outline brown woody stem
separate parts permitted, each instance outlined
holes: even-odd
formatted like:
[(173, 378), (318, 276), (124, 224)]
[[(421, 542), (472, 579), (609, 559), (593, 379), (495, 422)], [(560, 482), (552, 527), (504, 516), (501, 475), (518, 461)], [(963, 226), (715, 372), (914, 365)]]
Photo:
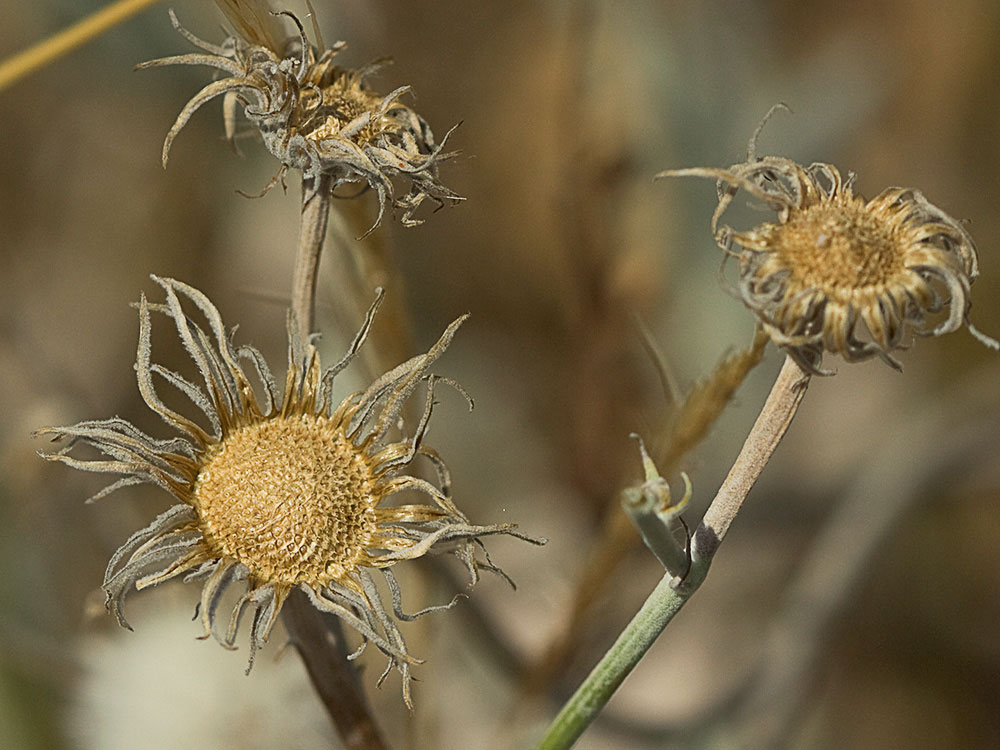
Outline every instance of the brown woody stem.
[[(384, 750), (388, 747), (371, 715), (368, 704), (354, 668), (347, 658), (343, 630), (337, 618), (326, 615), (312, 606), (303, 592), (296, 589), (292, 591), (283, 608), (282, 615), (285, 626), (306, 667), (313, 685), (329, 714), (347, 750)], [(298, 247), (293, 275), (292, 311), (300, 340), (306, 342), (313, 331), (318, 267), (325, 240), (332, 195), (332, 184), (328, 177), (322, 176), (316, 179), (303, 177), (303, 197)]]
[(292, 308), (300, 339), (304, 344), (312, 332), (315, 320), (315, 302), (319, 263), (327, 232), (332, 194), (332, 181), (328, 176), (321, 176), (317, 178), (303, 177), (303, 193), (298, 246), (293, 274), (292, 297)]

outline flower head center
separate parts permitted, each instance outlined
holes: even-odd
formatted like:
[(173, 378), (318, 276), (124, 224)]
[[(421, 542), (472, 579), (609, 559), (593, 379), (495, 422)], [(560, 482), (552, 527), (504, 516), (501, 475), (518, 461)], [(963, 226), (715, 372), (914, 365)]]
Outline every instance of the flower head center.
[(792, 279), (803, 287), (822, 289), (835, 296), (873, 287), (882, 287), (903, 270), (901, 253), (890, 223), (869, 210), (861, 199), (851, 196), (837, 196), (791, 213), (786, 222), (776, 226), (770, 245), (782, 265), (790, 270)]
[(218, 547), (217, 552), (245, 564), (255, 578), (292, 584), (303, 582), (316, 586), (341, 578), (355, 566), (375, 532), (375, 505), (377, 501), (371, 469), (363, 454), (346, 437), (341, 429), (321, 416), (303, 415), (275, 418), (244, 427), (226, 436), (199, 473), (193, 497), (207, 542)]
[(374, 114), (381, 102), (381, 97), (364, 89), (359, 78), (344, 71), (336, 75), (331, 83), (315, 89), (306, 89), (303, 93), (299, 121), (303, 124), (302, 133), (308, 140), (318, 144), (339, 137), (348, 125), (367, 113), (371, 116), (370, 121), (348, 135), (354, 143), (363, 146), (376, 137), (385, 125), (384, 118)]

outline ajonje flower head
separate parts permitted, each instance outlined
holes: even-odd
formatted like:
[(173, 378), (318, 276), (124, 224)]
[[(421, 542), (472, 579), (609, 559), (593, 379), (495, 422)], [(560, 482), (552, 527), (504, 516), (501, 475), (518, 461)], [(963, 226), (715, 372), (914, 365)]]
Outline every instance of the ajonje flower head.
[[(169, 439), (152, 438), (119, 417), (42, 430), (40, 434), (72, 440), (67, 447), (46, 457), (80, 469), (121, 475), (92, 499), (131, 485), (150, 482), (169, 492), (178, 503), (128, 539), (109, 561), (104, 583), (109, 607), (128, 628), (122, 606), (127, 593), (179, 577), (203, 582), (198, 612), (205, 637), (214, 636), (222, 645), (233, 647), (242, 614), (251, 609), (250, 656), (266, 641), (288, 594), (298, 586), (319, 609), (339, 616), (389, 657), (389, 667), (401, 672), (405, 701), (410, 704), (410, 667), (414, 662), (395, 620), (413, 619), (403, 612), (399, 587), (391, 569), (399, 562), (421, 557), (433, 547), (455, 554), (476, 582), (480, 568), (497, 571), (487, 557), (479, 558), (484, 535), (507, 534), (527, 539), (510, 524), (473, 525), (451, 500), (449, 470), (440, 456), (423, 442), (433, 408), (435, 385), (442, 382), (465, 392), (454, 382), (429, 373), (466, 317), (456, 319), (429, 350), (386, 372), (363, 391), (334, 402), (333, 379), (349, 364), (364, 341), (380, 301), (381, 292), (344, 358), (324, 371), (312, 342), (300, 340), (289, 321), (289, 366), (282, 391), (260, 353), (251, 346), (234, 346), (217, 309), (202, 292), (175, 280), (152, 277), (166, 291), (166, 304), (139, 302), (140, 331), (136, 371), (142, 399), (180, 435)], [(199, 373), (201, 386), (151, 361), (151, 326), (154, 313), (169, 317)], [(153, 382), (157, 377), (184, 395), (208, 421), (207, 427), (166, 406)], [(410, 436), (393, 440), (406, 399), (422, 384), (427, 384), (422, 412)], [(226, 619), (218, 613), (225, 590), (241, 581), (247, 588)], [(386, 610), (372, 573), (381, 572), (392, 595), (392, 615)], [(93, 446), (104, 459), (79, 458), (72, 452), (79, 443)], [(434, 483), (409, 472), (418, 461), (426, 463), (438, 480)], [(395, 502), (395, 495), (421, 492), (430, 502)], [(194, 305), (208, 326), (193, 321), (184, 307)], [(262, 398), (256, 393), (247, 370), (256, 373)]]
[[(895, 368), (900, 366), (890, 353), (905, 346), (907, 331), (933, 337), (956, 330), (964, 323), (981, 342), (995, 349), (1000, 345), (968, 323), (971, 286), (979, 274), (976, 247), (964, 227), (914, 189), (891, 187), (869, 201), (852, 191), (853, 174), (845, 180), (833, 165), (818, 162), (806, 167), (782, 157), (754, 157), (752, 138), (749, 160), (726, 169), (693, 168), (664, 171), (660, 176), (697, 176), (717, 179), (719, 200), (711, 224), (719, 247), (739, 260), (739, 295), (775, 343), (787, 351), (806, 372), (830, 374), (821, 368), (824, 351), (837, 353), (850, 363), (876, 355)], [(741, 189), (777, 213), (777, 219), (740, 232), (718, 221)]]
[[(216, 97), (223, 96), (226, 134), (230, 141), (235, 135), (237, 107), (255, 125), (267, 149), (282, 164), (279, 176), (288, 168), (300, 170), (306, 178), (330, 177), (334, 189), (345, 184), (363, 184), (377, 192), (379, 213), (369, 232), (379, 224), (387, 206), (402, 209), (401, 222), (408, 227), (422, 222), (412, 216), (426, 198), (439, 205), (463, 200), (438, 180), (438, 164), (453, 155), (442, 151), (451, 129), (438, 145), (428, 123), (401, 100), (412, 90), (404, 85), (383, 96), (371, 90), (366, 80), (389, 61), (384, 59), (355, 70), (334, 66), (333, 59), (346, 45), (340, 42), (328, 49), (314, 49), (297, 18), (288, 12), (273, 14), (264, 0), (219, 1), (238, 33), (218, 45), (201, 40), (180, 26), (171, 10), (172, 25), (200, 52), (162, 58), (139, 64), (138, 69), (178, 64), (209, 66), (226, 74), (203, 87), (184, 107), (166, 136), (161, 157), (165, 167), (174, 139), (200, 107)], [(288, 17), (298, 33), (287, 42), (277, 16)], [(409, 182), (409, 192), (397, 196), (391, 180), (399, 177)]]

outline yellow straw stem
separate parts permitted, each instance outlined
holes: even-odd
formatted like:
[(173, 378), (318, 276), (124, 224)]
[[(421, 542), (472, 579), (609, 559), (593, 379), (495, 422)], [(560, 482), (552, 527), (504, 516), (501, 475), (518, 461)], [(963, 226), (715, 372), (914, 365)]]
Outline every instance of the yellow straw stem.
[(159, 0), (120, 0), (92, 14), (66, 29), (54, 35), (0, 63), (0, 91), (29, 74), (77, 48), (106, 31), (157, 2)]

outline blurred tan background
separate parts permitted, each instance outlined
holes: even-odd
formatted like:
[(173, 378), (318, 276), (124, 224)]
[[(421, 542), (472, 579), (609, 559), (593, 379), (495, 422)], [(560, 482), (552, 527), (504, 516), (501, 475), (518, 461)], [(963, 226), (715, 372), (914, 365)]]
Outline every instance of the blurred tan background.
[[(442, 167), (442, 181), (469, 199), (410, 230), (387, 220), (353, 259), (330, 251), (321, 278), (319, 327), (332, 358), (358, 323), (357, 258), (378, 258), (373, 272), (408, 319), (409, 343), (376, 324), (371, 346), (399, 359), (427, 347), (446, 323), (467, 310), (473, 315), (439, 366), (475, 395), (475, 412), (445, 393), (428, 438), (452, 466), (457, 502), (477, 522), (512, 522), (551, 541), (541, 549), (498, 538), (489, 550), (520, 588), (489, 577), (455, 610), (402, 626), (414, 653), (426, 657), (408, 716), (393, 678), (371, 696), (394, 746), (420, 748), (526, 747), (659, 579), (657, 562), (639, 547), (615, 569), (577, 635), (571, 661), (530, 698), (521, 693), (524, 674), (563, 629), (574, 587), (605, 512), (618, 512), (617, 490), (640, 475), (633, 430), (649, 437), (671, 409), (633, 320), (643, 320), (683, 391), (752, 335), (751, 316), (718, 283), (719, 253), (707, 229), (715, 194), (709, 181), (653, 182), (655, 172), (680, 166), (724, 166), (741, 160), (756, 122), (779, 100), (795, 112), (776, 114), (762, 134), (758, 151), (858, 172), (857, 190), (870, 197), (889, 185), (915, 186), (966, 224), (979, 245), (982, 274), (973, 289), (972, 320), (989, 335), (1000, 336), (1000, 85), (1000, 7), (993, 0), (841, 2), (436, 2), (314, 0), (326, 41), (348, 40), (341, 62), (355, 67), (387, 54), (396, 62), (371, 81), (381, 92), (411, 83), (417, 108), (440, 136), (460, 120), (450, 144), (463, 153)], [(333, 735), (291, 651), (279, 656), (279, 632), (247, 679), (242, 656), (194, 639), (195, 589), (175, 583), (130, 598), (131, 634), (104, 613), (99, 585), (110, 553), (169, 502), (163, 492), (127, 490), (85, 507), (102, 479), (38, 460), (35, 428), (119, 415), (165, 437), (140, 401), (133, 374), (138, 293), (157, 294), (148, 273), (177, 277), (208, 292), (241, 342), (257, 344), (280, 373), (298, 207), (298, 182), (251, 201), (276, 170), (270, 155), (248, 138), (236, 157), (223, 141), (219, 104), (205, 106), (178, 137), (166, 172), (158, 163), (162, 139), (181, 107), (212, 75), (207, 69), (178, 67), (132, 73), (135, 63), (189, 49), (169, 25), (164, 3), (0, 95), (0, 746), (16, 748), (326, 747)], [(838, 376), (815, 381), (789, 434), (750, 499), (705, 584), (579, 744), (580, 748), (660, 748), (691, 737), (723, 747), (992, 748), (1000, 744), (1000, 358), (962, 331), (941, 340), (916, 340), (900, 375), (877, 362), (838, 366)], [(781, 361), (772, 348), (704, 445), (684, 462), (696, 488), (689, 520), (695, 522), (725, 474)], [(11, 54), (103, 5), (89, 0), (0, 1), (0, 56)], [(221, 41), (220, 15), (208, 0), (173, 0), (182, 24), (204, 38)], [(446, 587), (416, 567), (407, 577), (407, 608), (449, 598)], [(359, 235), (375, 215), (374, 199), (339, 204)], [(178, 364), (183, 352), (163, 334), (157, 361)], [(384, 665), (372, 651), (361, 659), (369, 687)], [(508, 650), (499, 656), (484, 645), (489, 636)]]

